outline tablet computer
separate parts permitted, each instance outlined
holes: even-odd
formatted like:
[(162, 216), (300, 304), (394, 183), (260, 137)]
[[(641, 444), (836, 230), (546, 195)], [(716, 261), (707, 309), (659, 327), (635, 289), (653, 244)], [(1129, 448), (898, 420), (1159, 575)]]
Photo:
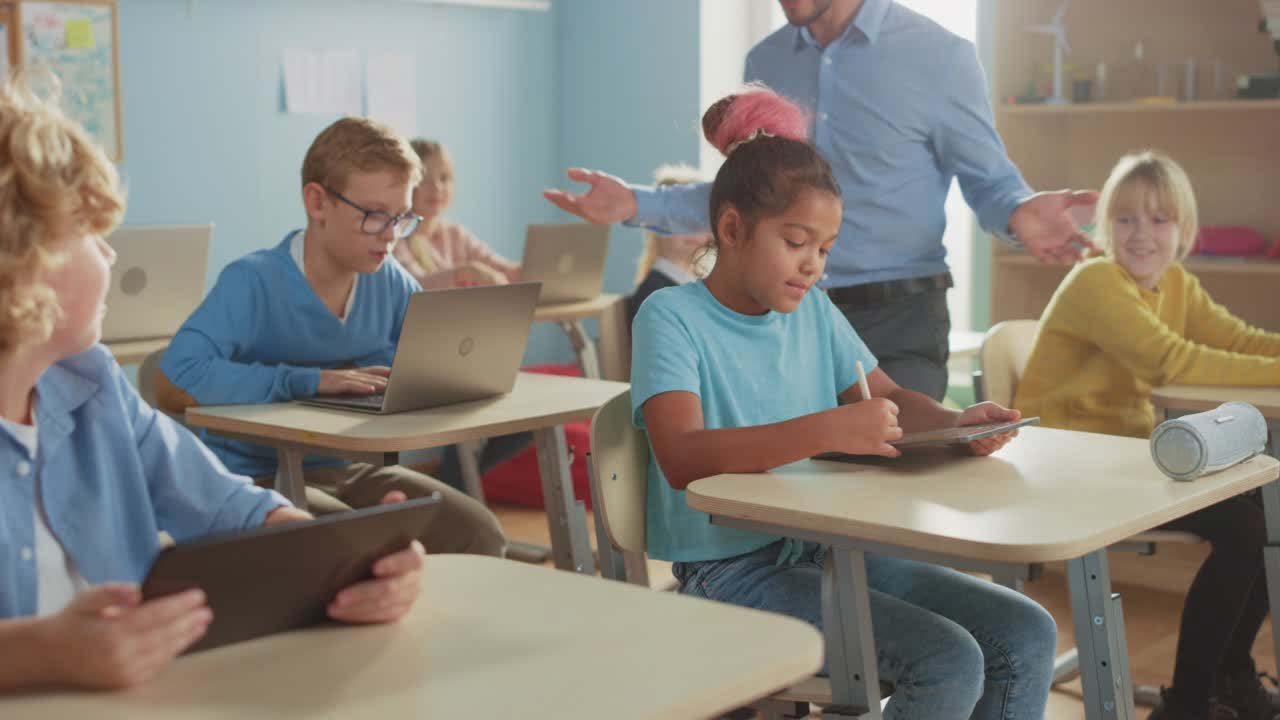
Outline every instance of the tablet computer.
[[(913, 448), (938, 447), (966, 445), (976, 440), (1012, 431), (1025, 426), (1039, 424), (1040, 417), (1028, 417), (1015, 422), (1004, 422), (943, 428), (935, 430), (903, 434), (902, 438), (888, 443), (901, 450)], [(865, 457), (836, 452), (830, 452), (813, 456), (816, 460), (841, 460)]]
[(326, 608), (338, 591), (354, 583), (372, 577), (372, 566), (377, 559), (405, 548), (422, 533), (441, 503), (439, 492), (425, 497), (323, 516), (316, 519), (223, 534), (168, 547), (157, 556), (142, 586), (143, 598), (147, 600), (193, 588), (203, 589), (214, 617), (205, 635), (185, 652), (194, 652), (327, 621)]

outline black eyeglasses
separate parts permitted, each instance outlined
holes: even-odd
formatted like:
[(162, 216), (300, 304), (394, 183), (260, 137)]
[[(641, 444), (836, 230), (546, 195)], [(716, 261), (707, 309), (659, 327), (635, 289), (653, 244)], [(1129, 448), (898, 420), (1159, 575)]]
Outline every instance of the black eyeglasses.
[(362, 212), (361, 231), (369, 235), (379, 235), (385, 232), (388, 228), (392, 228), (394, 237), (398, 240), (410, 236), (417, 228), (423, 218), (410, 210), (395, 216), (380, 210), (371, 210), (356, 203), (330, 187), (326, 185), (321, 185), (324, 189), (338, 199), (357, 210)]

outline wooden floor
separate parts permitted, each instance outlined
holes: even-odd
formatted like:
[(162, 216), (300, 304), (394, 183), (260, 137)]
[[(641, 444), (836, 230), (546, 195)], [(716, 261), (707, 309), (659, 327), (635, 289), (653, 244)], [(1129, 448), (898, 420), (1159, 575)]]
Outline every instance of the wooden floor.
[[(1122, 595), (1132, 675), (1136, 684), (1144, 685), (1169, 685), (1184, 591), (1207, 552), (1207, 546), (1164, 545), (1153, 558), (1124, 553), (1112, 553), (1110, 558), (1113, 588)], [(1050, 566), (1043, 577), (1027, 585), (1027, 593), (1052, 613), (1060, 627), (1058, 643), (1060, 652), (1073, 647), (1068, 591), (1062, 566)], [(543, 511), (498, 505), (496, 511), (510, 539), (547, 545), (549, 536)], [(1050, 698), (1047, 720), (1076, 720), (1084, 717), (1078, 680), (1055, 689)], [(1276, 666), (1268, 623), (1260, 634), (1253, 653), (1261, 670), (1274, 673)], [(671, 581), (669, 564), (650, 560), (650, 580), (655, 584)], [(1147, 710), (1139, 707), (1137, 717), (1146, 718)]]

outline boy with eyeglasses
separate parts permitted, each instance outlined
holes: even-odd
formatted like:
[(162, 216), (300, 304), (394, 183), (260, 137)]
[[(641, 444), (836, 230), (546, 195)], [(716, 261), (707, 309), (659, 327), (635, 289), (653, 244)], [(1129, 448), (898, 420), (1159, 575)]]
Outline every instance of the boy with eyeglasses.
[[(421, 162), (407, 142), (381, 123), (361, 118), (342, 118), (320, 133), (309, 148), (302, 166), (302, 196), (308, 219), (306, 228), (288, 233), (276, 247), (257, 251), (227, 265), (207, 297), (176, 334), (162, 360), (157, 385), (160, 406), (178, 412), (188, 406), (279, 402), (325, 394), (369, 395), (384, 390), (410, 295), (422, 288), (390, 255), (396, 243), (411, 234), (422, 219), (412, 212), (411, 192), (421, 177)], [(497, 519), (482, 504), (432, 478), (402, 467), (378, 467), (331, 458), (308, 457), (304, 463), (310, 509), (321, 513), (374, 505), (391, 489), (413, 497), (440, 491), (445, 503), (421, 540), (427, 552), (502, 555), (506, 544)], [(278, 469), (273, 449), (206, 434), (204, 440), (232, 471), (268, 481)]]

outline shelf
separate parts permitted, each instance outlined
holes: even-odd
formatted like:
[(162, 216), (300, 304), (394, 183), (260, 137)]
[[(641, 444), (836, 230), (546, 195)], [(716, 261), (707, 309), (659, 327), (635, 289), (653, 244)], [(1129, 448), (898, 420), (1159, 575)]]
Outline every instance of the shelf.
[(1080, 103), (1060, 105), (1037, 104), (1019, 105), (999, 105), (996, 112), (1003, 117), (1040, 116), (1093, 115), (1120, 113), (1151, 114), (1189, 112), (1221, 112), (1280, 111), (1280, 99), (1261, 99), (1257, 100), (1225, 100), (1148, 104), (1129, 102)]
[[(1184, 267), (1196, 274), (1215, 273), (1249, 274), (1254, 275), (1280, 275), (1280, 261), (1264, 259), (1244, 259), (1193, 257), (1183, 261)], [(1047, 270), (1065, 268), (1061, 266), (1044, 264), (1030, 255), (1018, 252), (995, 253), (994, 258), (997, 263), (1007, 266), (1040, 267)]]

